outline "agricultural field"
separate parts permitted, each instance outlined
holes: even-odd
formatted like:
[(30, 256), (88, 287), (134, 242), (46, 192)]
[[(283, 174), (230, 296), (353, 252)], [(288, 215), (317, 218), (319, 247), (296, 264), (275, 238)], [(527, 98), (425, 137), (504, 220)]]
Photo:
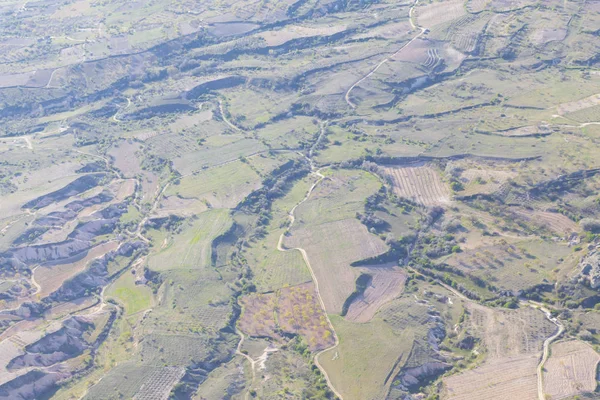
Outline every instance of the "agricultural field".
[(399, 196), (424, 206), (430, 206), (448, 204), (451, 200), (451, 195), (450, 190), (442, 180), (437, 171), (430, 166), (424, 164), (420, 165), (399, 167), (386, 167), (385, 174), (392, 183), (395, 193)]
[(589, 393), (595, 391), (596, 387), (596, 372), (598, 363), (600, 360), (600, 355), (586, 343), (579, 341), (556, 342), (552, 347), (552, 354), (544, 366), (545, 372), (543, 376), (544, 384), (544, 392), (551, 399), (560, 399), (575, 395), (582, 393)]
[(2, 399), (325, 399), (332, 400), (571, 399), (596, 397), (600, 303), (600, 6), (597, 1), (532, 0), (305, 0), (53, 1), (19, 2), (11, 0), (0, 3), (0, 393)]
[(253, 337), (270, 337), (279, 341), (283, 340), (282, 335), (291, 334), (296, 334), (302, 337), (312, 351), (321, 350), (331, 346), (334, 342), (334, 338), (324, 315), (322, 311), (312, 284), (305, 284), (297, 286), (285, 287), (274, 293), (252, 295), (240, 301), (243, 310), (239, 323), (239, 328), (245, 333)]
[(468, 310), (467, 329), (482, 339), (482, 348), (476, 348), (478, 352), (486, 351), (486, 361), (475, 368), (443, 379), (443, 397), (450, 399), (502, 399), (507, 393), (526, 399), (538, 399), (538, 390), (536, 370), (542, 349), (542, 342), (556, 330), (555, 326), (547, 320), (540, 311), (528, 307), (515, 311), (497, 311), (479, 306), (469, 306)]

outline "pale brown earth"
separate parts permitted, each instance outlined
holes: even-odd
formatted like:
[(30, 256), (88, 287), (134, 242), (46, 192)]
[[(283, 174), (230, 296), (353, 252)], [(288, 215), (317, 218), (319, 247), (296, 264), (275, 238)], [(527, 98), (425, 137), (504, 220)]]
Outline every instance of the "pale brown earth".
[(576, 340), (555, 343), (551, 347), (551, 356), (544, 365), (543, 382), (543, 389), (545, 394), (549, 396), (549, 400), (556, 400), (565, 398), (586, 392), (591, 392), (595, 390), (597, 384), (596, 379), (596, 372), (597, 366), (600, 361), (600, 355), (588, 344), (584, 342)]
[(537, 389), (537, 379), (536, 368), (538, 361), (537, 357), (533, 355), (501, 358), (469, 371), (444, 379), (445, 389), (444, 399), (453, 400), (506, 400), (510, 399), (529, 400), (538, 400)]
[[(486, 350), (486, 360), (478, 367), (443, 379), (444, 391), (443, 399), (452, 400), (504, 400), (508, 399), (531, 400), (538, 400), (537, 369), (544, 340), (553, 334), (556, 328), (541, 311), (528, 307), (523, 307), (517, 310), (501, 310), (493, 309), (473, 303), (466, 303), (470, 315), (466, 323), (484, 339), (482, 345)], [(476, 347), (475, 351), (482, 352), (481, 348)]]
[(511, 208), (512, 211), (532, 222), (540, 224), (550, 229), (556, 233), (562, 235), (568, 235), (574, 232), (578, 232), (579, 228), (577, 224), (566, 216), (561, 214), (545, 211), (533, 211)]
[(363, 323), (370, 321), (381, 307), (398, 296), (403, 292), (406, 279), (406, 274), (395, 264), (388, 264), (388, 265), (365, 267), (360, 268), (362, 272), (372, 275), (372, 281), (363, 294), (355, 299), (350, 306), (346, 315), (346, 319), (355, 322)]
[(37, 267), (33, 275), (33, 279), (40, 285), (40, 292), (35, 294), (42, 299), (55, 291), (67, 280), (85, 269), (89, 262), (110, 252), (118, 248), (119, 244), (115, 241), (104, 243), (92, 248), (84, 258), (74, 263), (52, 266), (51, 267), (41, 266)]
[(516, 177), (517, 173), (511, 171), (499, 170), (479, 169), (471, 168), (462, 172), (459, 179), (463, 183), (465, 190), (459, 193), (462, 195), (471, 195), (480, 193), (484, 193), (488, 194), (497, 191), (505, 183), (510, 179)]
[(451, 21), (464, 15), (466, 12), (463, 0), (448, 0), (450, 1), (439, 2), (435, 2), (417, 7), (414, 14), (416, 17), (417, 25), (429, 28)]
[(339, 25), (335, 24), (330, 26), (321, 26), (315, 27), (295, 25), (287, 26), (282, 29), (263, 32), (257, 35), (264, 39), (269, 46), (277, 46), (285, 43), (293, 39), (316, 36), (329, 36), (347, 29), (345, 25)]
[(559, 115), (563, 115), (595, 106), (600, 104), (600, 94), (596, 94), (591, 96), (590, 96), (580, 100), (564, 103), (557, 106), (557, 108)]
[(394, 192), (399, 196), (413, 201), (421, 205), (429, 206), (446, 204), (450, 203), (450, 191), (446, 184), (442, 181), (440, 176), (434, 168), (425, 164), (414, 164), (409, 166), (387, 167), (384, 169), (385, 173), (392, 181)]
[(303, 248), (306, 252), (318, 281), (322, 298), (328, 313), (340, 313), (344, 302), (355, 289), (355, 281), (359, 274), (358, 270), (350, 266), (352, 262), (383, 254), (387, 249), (385, 243), (376, 236), (369, 233), (366, 227), (353, 217), (352, 219), (330, 222), (315, 226), (303, 227), (293, 231), (293, 235), (285, 237), (283, 244), (287, 248)]

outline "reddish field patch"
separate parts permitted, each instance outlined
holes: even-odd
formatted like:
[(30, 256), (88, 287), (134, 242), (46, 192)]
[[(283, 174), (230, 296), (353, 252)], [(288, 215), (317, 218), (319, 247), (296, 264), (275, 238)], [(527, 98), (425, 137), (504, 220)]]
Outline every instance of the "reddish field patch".
[(307, 283), (298, 286), (283, 288), (274, 293), (264, 294), (254, 294), (243, 297), (240, 301), (243, 308), (243, 312), (239, 321), (239, 328), (248, 335), (256, 337), (268, 337), (278, 340), (282, 340), (285, 334), (297, 334), (303, 337), (312, 351), (316, 351), (333, 345), (334, 339), (326, 318), (320, 306), (312, 283)]

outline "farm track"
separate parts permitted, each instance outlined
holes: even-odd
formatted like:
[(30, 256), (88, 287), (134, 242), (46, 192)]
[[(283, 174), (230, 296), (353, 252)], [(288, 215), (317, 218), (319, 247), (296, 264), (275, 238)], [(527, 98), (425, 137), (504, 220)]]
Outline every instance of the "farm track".
[[(321, 354), (335, 348), (339, 345), (339, 339), (328, 315), (321, 294), (318, 281), (308, 257), (307, 253), (304, 249), (299, 247), (293, 248), (284, 248), (282, 243), (285, 235), (293, 225), (295, 221), (295, 211), (298, 207), (309, 199), (312, 193), (319, 183), (326, 178), (320, 172), (320, 170), (314, 170), (312, 173), (318, 177), (318, 178), (308, 191), (305, 197), (291, 209), (289, 213), (290, 223), (286, 232), (282, 233), (277, 244), (277, 250), (283, 252), (295, 250), (300, 252), (306, 265), (308, 268), (315, 286), (315, 290), (321, 307), (334, 337), (334, 344), (330, 347), (322, 350), (314, 355), (314, 362), (324, 376), (329, 387), (334, 394), (341, 400), (343, 400), (342, 395), (336, 390), (329, 377), (325, 369), (320, 363), (318, 359)], [(311, 168), (314, 169), (311, 159)]]
[(347, 91), (345, 95), (345, 100), (352, 109), (356, 109), (356, 105), (350, 99), (350, 95), (352, 90), (361, 83), (370, 77), (379, 70), (379, 68), (396, 56), (404, 49), (407, 47), (426, 32), (426, 28), (418, 27), (413, 21), (412, 17), (414, 9), (418, 4), (420, 0), (416, 0), (412, 7), (410, 8), (409, 13), (409, 19), (412, 29), (420, 29), (420, 33), (419, 33), (394, 53), (377, 64), (376, 67), (352, 85)]
[[(560, 337), (565, 330), (564, 325), (557, 318), (553, 317), (548, 309), (538, 303), (531, 301), (520, 300), (520, 305), (525, 305), (540, 310), (550, 322), (557, 326), (557, 331), (551, 336), (544, 340), (542, 350), (542, 356), (537, 367), (537, 385), (538, 399), (541, 400), (547, 400), (546, 399), (543, 389), (543, 369), (550, 353), (550, 344)], [(463, 300), (468, 301), (472, 301), (457, 290), (435, 278), (433, 279), (440, 285)], [(427, 277), (416, 270), (412, 268), (408, 267), (408, 270), (412, 272), (427, 278)]]
[(283, 252), (296, 250), (300, 252), (307, 267), (311, 275), (315, 288), (319, 302), (329, 326), (334, 337), (334, 344), (330, 347), (322, 350), (314, 355), (314, 362), (325, 378), (328, 386), (333, 393), (341, 400), (343, 400), (343, 396), (336, 390), (329, 377), (325, 369), (320, 363), (318, 359), (320, 355), (332, 349), (336, 348), (339, 344), (339, 339), (328, 315), (321, 294), (318, 281), (305, 249), (299, 247), (295, 248), (283, 248), (283, 240), (285, 236), (290, 230), (295, 222), (295, 211), (299, 206), (308, 201), (314, 190), (326, 177), (320, 173), (321, 169), (316, 168), (312, 159), (312, 155), (325, 133), (326, 126), (326, 122), (321, 124), (320, 134), (317, 139), (310, 149), (307, 157), (305, 156), (309, 163), (311, 168), (311, 173), (318, 178), (308, 190), (304, 198), (293, 207), (288, 214), (290, 221), (289, 225), (285, 232), (280, 235), (277, 245), (277, 250)]
[[(245, 358), (249, 361), (251, 367), (252, 377), (252, 381), (250, 385), (251, 388), (254, 384), (256, 372), (255, 371), (255, 365), (256, 361), (252, 359), (249, 355), (246, 354), (241, 351), (241, 346), (242, 346), (245, 339), (245, 336), (236, 326), (235, 331), (241, 338), (236, 348), (236, 354), (241, 356)], [(250, 394), (248, 390), (245, 396), (245, 400), (248, 400)]]
[(127, 104), (123, 109), (123, 110), (120, 109), (113, 115), (112, 120), (115, 122), (122, 122), (122, 120), (118, 119), (117, 116), (122, 111), (124, 111), (130, 107), (132, 103), (130, 98), (126, 98), (128, 103)]
[(538, 397), (539, 400), (545, 400), (546, 398), (543, 389), (543, 372), (544, 366), (549, 356), (550, 348), (551, 343), (557, 339), (565, 330), (564, 325), (556, 318), (551, 315), (550, 311), (541, 305), (537, 303), (531, 302), (526, 303), (531, 307), (535, 307), (544, 313), (547, 319), (558, 327), (558, 329), (555, 334), (546, 339), (543, 344), (543, 350), (542, 357), (538, 365), (537, 370), (537, 375)]
[(240, 128), (231, 122), (229, 120), (226, 116), (224, 110), (223, 104), (221, 100), (219, 100), (219, 110), (222, 118), (225, 123), (230, 127), (236, 131), (240, 132), (244, 130)]

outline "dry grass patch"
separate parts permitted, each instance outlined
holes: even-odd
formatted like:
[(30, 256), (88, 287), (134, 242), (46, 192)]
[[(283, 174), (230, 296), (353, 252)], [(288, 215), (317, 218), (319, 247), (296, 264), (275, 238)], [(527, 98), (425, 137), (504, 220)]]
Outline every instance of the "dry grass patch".
[(460, 194), (462, 195), (489, 194), (497, 191), (507, 181), (516, 177), (517, 173), (512, 171), (481, 169), (471, 168), (462, 172), (459, 179), (464, 185), (465, 189)]
[(345, 400), (385, 399), (393, 378), (393, 371), (405, 363), (410, 353), (414, 339), (414, 330), (406, 329), (400, 332), (393, 330), (389, 325), (377, 318), (365, 324), (359, 324), (348, 321), (341, 317), (335, 316), (331, 318), (340, 342), (338, 346), (325, 352), (319, 356), (318, 361), (325, 369), (334, 386), (341, 394)]
[(563, 103), (557, 106), (557, 110), (559, 115), (563, 115), (581, 110), (595, 106), (600, 104), (600, 94), (596, 94), (585, 98), (571, 102)]
[(446, 0), (448, 1), (436, 2), (415, 8), (415, 14), (418, 25), (427, 28), (431, 28), (437, 25), (448, 22), (463, 16), (466, 12), (463, 0)]
[(131, 178), (142, 172), (137, 154), (141, 151), (141, 146), (139, 143), (123, 141), (110, 150), (108, 154), (113, 158), (115, 167), (122, 172), (125, 177)]
[(450, 193), (449, 189), (441, 179), (435, 168), (423, 163), (406, 166), (397, 166), (384, 168), (385, 173), (392, 181), (394, 192), (399, 196), (413, 201), (419, 204), (427, 206), (446, 204), (450, 203)]
[(279, 46), (291, 40), (300, 38), (318, 36), (329, 36), (347, 29), (345, 25), (336, 25), (329, 26), (318, 26), (312, 27), (295, 25), (283, 27), (283, 29), (263, 32), (257, 35), (266, 41), (268, 46)]
[(553, 269), (567, 265), (562, 259), (566, 258), (573, 252), (564, 244), (533, 239), (510, 243), (505, 241), (490, 245), (476, 248), (453, 255), (445, 260), (447, 264), (459, 268), (467, 274), (483, 279), (500, 289), (515, 291), (526, 289), (532, 286), (543, 283), (545, 279), (549, 281), (553, 279)]
[(360, 271), (350, 266), (352, 262), (375, 256), (384, 253), (387, 249), (385, 243), (376, 236), (369, 233), (366, 227), (356, 219), (346, 219), (314, 226), (308, 226), (292, 230), (291, 236), (285, 237), (284, 246), (290, 248), (302, 248), (307, 252), (308, 258), (319, 284), (319, 288), (328, 313), (340, 313), (344, 302), (355, 289), (355, 281)]
[(578, 224), (573, 221), (564, 215), (552, 212), (542, 211), (534, 211), (512, 208), (510, 209), (530, 222), (540, 225), (549, 229), (560, 235), (567, 236), (571, 233), (580, 231)]
[(528, 126), (524, 126), (502, 130), (495, 131), (494, 133), (502, 136), (511, 137), (523, 137), (544, 134), (549, 134), (551, 131), (549, 125), (532, 125)]
[(508, 399), (531, 400), (538, 400), (536, 367), (538, 360), (535, 356), (524, 356), (511, 358), (497, 359), (473, 370), (444, 379), (444, 399), (453, 400), (504, 400)]
[(535, 355), (540, 354), (544, 340), (556, 331), (556, 326), (546, 319), (545, 315), (540, 311), (530, 307), (526, 307), (515, 310), (500, 310), (469, 303), (467, 308), (469, 312), (469, 323), (472, 329), (478, 332), (478, 335), (483, 337), (483, 343), (488, 353), (489, 360), (526, 355)]
[(555, 332), (556, 328), (541, 311), (528, 307), (515, 310), (498, 310), (467, 302), (469, 317), (467, 323), (469, 328), (483, 338), (482, 343), (487, 351), (487, 360), (476, 368), (444, 379), (444, 398), (451, 400), (503, 400), (513, 398), (521, 400), (537, 400), (537, 367), (544, 340)]
[(361, 268), (361, 271), (372, 276), (371, 284), (367, 288), (362, 295), (358, 296), (351, 304), (346, 315), (346, 319), (350, 321), (363, 323), (370, 321), (381, 307), (398, 296), (403, 292), (406, 279), (406, 275), (399, 267), (394, 264), (385, 265)]
[(597, 386), (596, 375), (597, 366), (600, 360), (600, 355), (589, 345), (581, 341), (574, 340), (570, 341), (560, 342), (552, 345), (550, 357), (544, 366), (543, 381), (544, 392), (548, 399), (556, 400), (565, 398), (585, 392), (593, 392)]

